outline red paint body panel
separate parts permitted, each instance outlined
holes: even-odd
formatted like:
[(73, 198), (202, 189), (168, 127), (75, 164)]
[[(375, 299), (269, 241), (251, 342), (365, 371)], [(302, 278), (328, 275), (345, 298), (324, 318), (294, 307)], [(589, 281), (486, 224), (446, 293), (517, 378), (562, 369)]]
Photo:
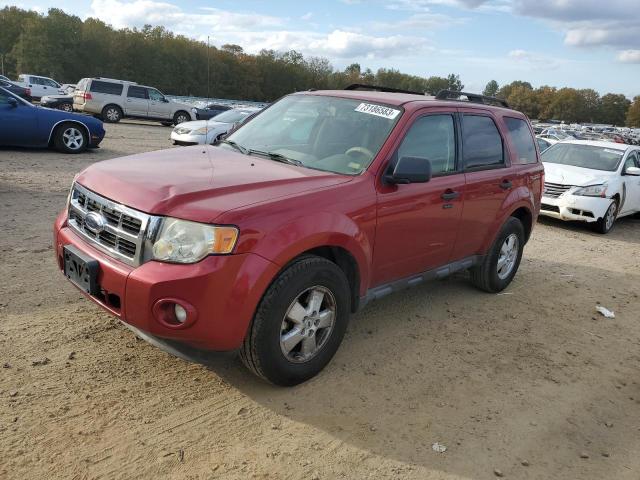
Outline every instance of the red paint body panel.
[[(349, 91), (327, 91), (302, 94), (339, 96), (399, 106), (405, 111), (367, 171), (358, 176), (339, 175), (280, 163), (219, 148), (198, 146), (154, 152), (93, 164), (76, 179), (78, 183), (113, 201), (150, 214), (171, 216), (199, 222), (236, 225), (241, 232), (233, 255), (208, 257), (193, 265), (179, 265), (150, 261), (132, 268), (94, 249), (65, 226), (66, 213), (60, 214), (53, 229), (58, 259), (65, 244), (72, 244), (100, 262), (100, 286), (122, 298), (119, 310), (93, 297), (92, 299), (127, 322), (155, 336), (175, 339), (204, 348), (227, 351), (239, 347), (263, 294), (282, 268), (301, 253), (320, 247), (338, 247), (349, 253), (357, 266), (360, 281), (358, 294), (363, 297), (369, 289), (470, 256), (486, 254), (505, 219), (518, 208), (525, 207), (535, 221), (539, 210), (543, 179), (542, 163), (516, 165), (515, 151), (502, 120), (503, 115), (526, 119), (522, 114), (506, 109), (446, 101), (435, 101), (413, 95)], [(471, 172), (460, 171), (419, 184), (389, 185), (382, 179), (387, 165), (414, 120), (425, 113), (479, 112), (493, 116), (504, 139), (509, 162), (504, 168)], [(181, 299), (197, 309), (197, 321), (185, 329), (167, 327), (153, 317), (153, 304), (164, 298)], [(452, 200), (442, 200), (442, 193), (455, 190), (460, 195)], [(506, 190), (499, 187), (503, 180), (510, 180), (514, 187)]]

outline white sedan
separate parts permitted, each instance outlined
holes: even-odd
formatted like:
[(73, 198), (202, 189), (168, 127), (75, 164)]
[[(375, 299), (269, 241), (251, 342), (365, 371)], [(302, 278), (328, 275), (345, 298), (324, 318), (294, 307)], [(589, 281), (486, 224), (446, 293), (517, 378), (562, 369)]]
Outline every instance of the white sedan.
[(175, 127), (171, 134), (171, 138), (175, 145), (183, 145), (212, 144), (221, 138), (233, 128), (243, 123), (253, 114), (261, 110), (260, 108), (252, 107), (230, 109), (208, 120), (194, 121), (181, 123)]
[(554, 145), (543, 152), (542, 159), (545, 169), (545, 181), (540, 214), (564, 220), (588, 222), (599, 233), (608, 233), (612, 228), (616, 219), (625, 216), (640, 212), (640, 147), (608, 142), (569, 140)]

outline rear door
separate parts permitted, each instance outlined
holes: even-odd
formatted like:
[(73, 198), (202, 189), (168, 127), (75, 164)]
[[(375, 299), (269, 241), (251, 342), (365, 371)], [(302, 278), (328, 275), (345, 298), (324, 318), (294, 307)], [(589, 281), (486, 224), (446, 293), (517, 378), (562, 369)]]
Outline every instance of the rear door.
[(497, 120), (490, 110), (467, 108), (459, 108), (462, 134), (462, 161), (465, 179), (465, 201), (460, 224), (460, 233), (453, 254), (454, 259), (484, 253), (487, 241), (491, 241), (495, 234), (496, 222), (506, 198), (514, 187), (516, 180), (509, 166), (507, 145), (499, 128)]
[(147, 117), (149, 114), (148, 88), (132, 85), (128, 85), (127, 96), (125, 104), (125, 115), (130, 116)]
[(416, 112), (400, 137), (395, 152), (383, 172), (388, 172), (403, 155), (428, 159), (432, 165), (432, 177), (429, 182), (403, 185), (386, 185), (383, 178), (378, 179), (378, 190), (377, 223), (373, 267), (372, 285), (376, 286), (436, 268), (448, 263), (458, 234), (459, 222), (462, 211), (464, 188), (464, 174), (459, 170), (457, 132), (458, 128), (454, 109), (431, 109)]

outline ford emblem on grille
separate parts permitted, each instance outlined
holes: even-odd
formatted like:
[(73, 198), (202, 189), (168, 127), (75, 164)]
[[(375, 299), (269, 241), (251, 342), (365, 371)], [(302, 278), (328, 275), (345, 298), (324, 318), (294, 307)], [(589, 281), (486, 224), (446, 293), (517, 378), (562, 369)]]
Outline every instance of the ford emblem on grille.
[(95, 234), (102, 232), (105, 228), (107, 222), (104, 216), (97, 212), (91, 212), (86, 215), (84, 220), (84, 224), (86, 229), (87, 229)]

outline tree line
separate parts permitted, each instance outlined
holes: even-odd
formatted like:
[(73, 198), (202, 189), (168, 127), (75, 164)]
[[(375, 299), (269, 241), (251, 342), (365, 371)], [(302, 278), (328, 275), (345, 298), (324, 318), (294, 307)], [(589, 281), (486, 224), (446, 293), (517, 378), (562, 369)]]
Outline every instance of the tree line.
[[(239, 45), (227, 44), (219, 48), (169, 31), (163, 27), (147, 25), (140, 29), (134, 28), (115, 29), (96, 18), (81, 19), (54, 7), (45, 15), (15, 7), (4, 7), (0, 12), (0, 57), (5, 75), (15, 79), (19, 73), (32, 73), (51, 77), (63, 83), (76, 83), (80, 78), (99, 76), (130, 80), (156, 87), (167, 94), (263, 101), (272, 101), (290, 92), (312, 89), (341, 89), (351, 83), (364, 83), (434, 94), (443, 89), (461, 91), (464, 87), (458, 75), (424, 77), (402, 73), (398, 70), (382, 68), (374, 71), (354, 63), (343, 70), (335, 69), (327, 59), (322, 57), (306, 57), (295, 51), (262, 50), (257, 54), (248, 54)], [(487, 84), (484, 94), (503, 98), (530, 117), (543, 120), (558, 119), (570, 122), (588, 122), (640, 126), (640, 97), (636, 97), (633, 104), (621, 94), (607, 94), (600, 97), (596, 91), (543, 86), (535, 90), (527, 81), (517, 81), (501, 87), (494, 80)]]

